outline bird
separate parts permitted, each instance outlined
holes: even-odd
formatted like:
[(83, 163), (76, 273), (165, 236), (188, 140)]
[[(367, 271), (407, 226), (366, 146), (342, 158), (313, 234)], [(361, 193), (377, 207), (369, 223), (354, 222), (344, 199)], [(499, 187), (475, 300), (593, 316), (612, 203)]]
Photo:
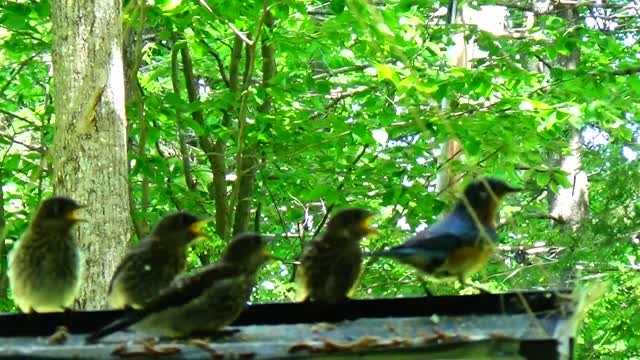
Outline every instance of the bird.
[(67, 310), (71, 308), (79, 290), (81, 275), (81, 256), (72, 230), (74, 225), (80, 221), (84, 221), (79, 216), (78, 210), (84, 207), (68, 197), (56, 196), (44, 200), (40, 203), (27, 229), (16, 243), (8, 256), (8, 276), (14, 301), (19, 310), (26, 313), (33, 312), (58, 312)]
[(369, 225), (375, 214), (366, 209), (358, 208), (347, 208), (336, 213), (329, 221), (323, 234), (307, 243), (299, 259), (300, 263), (296, 270), (296, 278), (297, 290), (296, 299), (303, 302), (314, 301), (333, 304), (346, 300), (349, 293), (358, 279), (361, 269), (362, 253), (359, 243), (362, 238), (370, 235), (377, 234), (377, 230)]
[(163, 217), (156, 225), (148, 236), (144, 237), (138, 244), (129, 250), (116, 269), (109, 285), (107, 299), (111, 308), (120, 309), (129, 307), (139, 309), (149, 300), (158, 294), (160, 290), (168, 286), (175, 277), (186, 270), (187, 250), (188, 245), (195, 239), (206, 235), (201, 228), (211, 219), (202, 219), (186, 211), (181, 211)]
[(233, 322), (243, 311), (257, 281), (257, 273), (267, 261), (277, 258), (266, 249), (268, 238), (256, 233), (244, 233), (235, 237), (228, 245), (221, 259), (216, 263), (205, 266), (192, 274), (178, 277), (171, 284), (138, 310), (126, 312), (124, 316), (87, 337), (85, 342), (93, 343), (114, 332), (130, 327), (135, 331), (156, 333), (166, 337), (184, 337), (209, 332), (215, 332)]
[(456, 203), (453, 210), (441, 221), (416, 234), (401, 245), (372, 254), (374, 256), (388, 257), (412, 266), (431, 278), (440, 279), (456, 279), (465, 285), (468, 276), (482, 269), (486, 264), (493, 253), (497, 236), (495, 220), (499, 201), (507, 194), (521, 191), (521, 188), (512, 186), (499, 179), (488, 177), (471, 182), (465, 189), (463, 195)]

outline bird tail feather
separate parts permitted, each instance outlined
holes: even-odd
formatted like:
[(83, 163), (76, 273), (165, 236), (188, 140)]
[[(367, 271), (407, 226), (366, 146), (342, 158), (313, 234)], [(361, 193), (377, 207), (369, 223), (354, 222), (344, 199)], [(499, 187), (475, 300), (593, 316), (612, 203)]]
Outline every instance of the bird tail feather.
[(116, 320), (109, 324), (94, 332), (85, 338), (85, 343), (95, 343), (101, 339), (115, 332), (125, 329), (131, 325), (142, 319), (145, 315), (142, 311), (137, 311), (131, 313), (124, 317)]

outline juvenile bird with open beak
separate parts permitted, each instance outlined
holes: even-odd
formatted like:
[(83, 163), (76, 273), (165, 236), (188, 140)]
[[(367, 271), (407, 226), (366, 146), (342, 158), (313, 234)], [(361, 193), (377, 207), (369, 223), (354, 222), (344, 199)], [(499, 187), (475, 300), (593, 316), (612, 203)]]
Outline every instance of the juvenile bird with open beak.
[(131, 326), (134, 330), (152, 333), (170, 337), (185, 337), (210, 332), (215, 332), (233, 322), (245, 308), (257, 280), (257, 273), (268, 260), (276, 258), (267, 251), (266, 245), (267, 241), (263, 236), (253, 233), (245, 233), (234, 238), (228, 245), (222, 258), (219, 262), (204, 267), (192, 274), (175, 279), (169, 287), (163, 290), (140, 310), (126, 315), (89, 336), (85, 341), (92, 343), (112, 333)]
[(418, 233), (401, 245), (372, 255), (375, 256), (384, 256), (412, 266), (420, 270), (425, 274), (437, 279), (454, 278), (465, 284), (467, 277), (483, 268), (493, 254), (497, 237), (495, 220), (499, 201), (507, 194), (521, 191), (521, 188), (511, 186), (505, 182), (494, 178), (484, 178), (472, 182), (465, 188), (463, 196), (458, 200), (453, 210), (441, 221)]
[(312, 240), (306, 245), (300, 258), (300, 264), (296, 270), (297, 299), (301, 301), (318, 301), (332, 304), (345, 300), (360, 275), (362, 259), (362, 253), (359, 243), (362, 238), (372, 234), (376, 234), (377, 230), (371, 227), (369, 223), (374, 216), (372, 212), (359, 208), (350, 208), (339, 211), (327, 224), (325, 232), (317, 238)]
[(78, 210), (83, 207), (70, 198), (57, 196), (49, 198), (41, 202), (26, 231), (13, 247), (8, 257), (8, 277), (15, 304), (23, 312), (56, 312), (71, 308), (79, 289), (81, 274), (81, 257), (72, 229), (75, 224), (80, 221)]
[(152, 230), (150, 234), (129, 250), (117, 268), (112, 278), (108, 291), (108, 301), (111, 308), (122, 308), (131, 307), (137, 309), (142, 308), (145, 303), (155, 296), (172, 282), (175, 277), (186, 270), (187, 260), (187, 249), (190, 243), (197, 238), (206, 236), (202, 228), (210, 219), (201, 219), (188, 212), (182, 211), (163, 217)]

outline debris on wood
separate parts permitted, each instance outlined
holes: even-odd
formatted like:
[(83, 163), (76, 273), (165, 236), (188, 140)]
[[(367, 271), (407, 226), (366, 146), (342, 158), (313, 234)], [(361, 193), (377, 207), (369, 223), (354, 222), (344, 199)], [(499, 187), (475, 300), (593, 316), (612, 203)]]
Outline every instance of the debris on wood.
[(331, 323), (324, 322), (320, 322), (313, 325), (310, 327), (311, 332), (318, 333), (318, 332), (334, 330), (336, 327), (336, 325)]
[(47, 342), (50, 345), (60, 345), (66, 343), (67, 340), (69, 336), (70, 335), (67, 327), (65, 326), (58, 326), (55, 331), (52, 335), (48, 337)]
[(172, 346), (160, 348), (155, 348), (155, 342), (147, 341), (143, 343), (143, 350), (138, 350), (128, 351), (128, 347), (126, 343), (119, 346), (114, 349), (111, 354), (116, 356), (123, 357), (154, 357), (171, 356), (180, 353), (181, 349), (178, 347)]
[(288, 349), (289, 353), (294, 353), (303, 351), (307, 351), (315, 353), (324, 352), (332, 352), (355, 351), (366, 350), (378, 348), (389, 348), (411, 344), (409, 339), (396, 338), (389, 340), (383, 340), (377, 337), (365, 336), (355, 341), (348, 343), (337, 343), (327, 339), (324, 340), (321, 345), (302, 343), (293, 345)]

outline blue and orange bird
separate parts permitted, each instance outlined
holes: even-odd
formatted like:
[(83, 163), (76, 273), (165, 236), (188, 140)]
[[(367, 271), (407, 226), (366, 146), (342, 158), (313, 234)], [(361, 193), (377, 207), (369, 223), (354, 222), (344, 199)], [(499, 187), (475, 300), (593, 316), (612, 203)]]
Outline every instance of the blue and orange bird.
[(507, 194), (521, 191), (521, 188), (511, 186), (503, 181), (493, 178), (484, 178), (470, 183), (466, 188), (463, 195), (457, 202), (454, 208), (443, 220), (416, 234), (402, 245), (373, 254), (373, 256), (389, 257), (405, 264), (411, 265), (430, 277), (437, 279), (455, 278), (465, 285), (468, 276), (482, 269), (493, 254), (497, 237), (495, 220), (499, 202)]

